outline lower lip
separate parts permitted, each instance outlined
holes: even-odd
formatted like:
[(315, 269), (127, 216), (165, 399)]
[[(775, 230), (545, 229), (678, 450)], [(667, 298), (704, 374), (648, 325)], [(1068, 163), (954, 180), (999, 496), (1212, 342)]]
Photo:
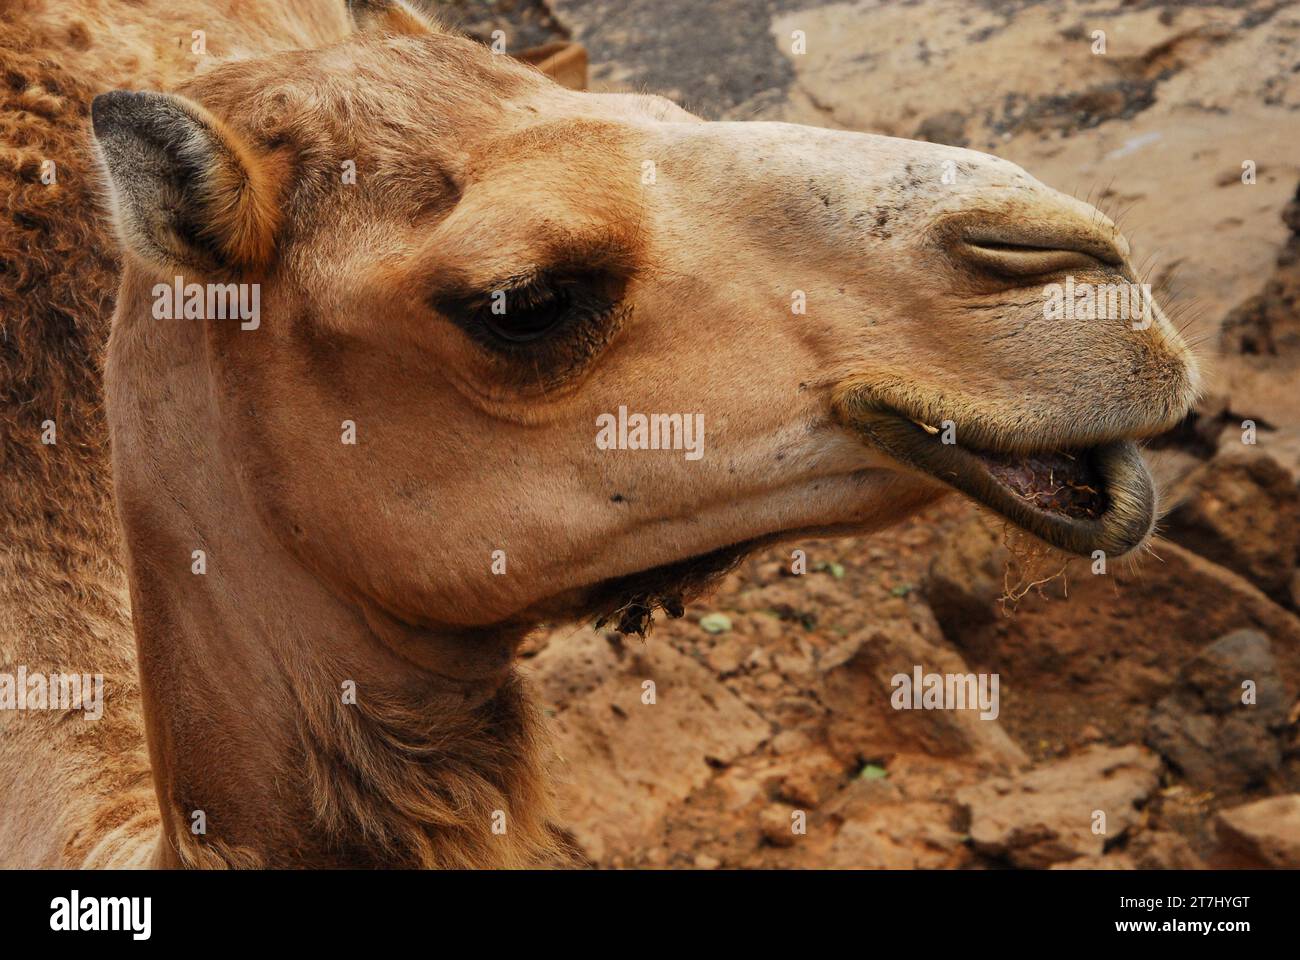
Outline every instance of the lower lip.
[(1123, 441), (1097, 446), (1092, 452), (1099, 475), (1105, 480), (1108, 506), (1099, 517), (1076, 517), (1040, 510), (997, 480), (974, 454), (953, 444), (945, 444), (912, 421), (892, 413), (870, 412), (849, 425), (900, 462), (948, 485), (1054, 547), (1073, 554), (1091, 556), (1099, 550), (1109, 557), (1123, 556), (1145, 541), (1153, 524), (1155, 500), (1150, 477), (1133, 442)]

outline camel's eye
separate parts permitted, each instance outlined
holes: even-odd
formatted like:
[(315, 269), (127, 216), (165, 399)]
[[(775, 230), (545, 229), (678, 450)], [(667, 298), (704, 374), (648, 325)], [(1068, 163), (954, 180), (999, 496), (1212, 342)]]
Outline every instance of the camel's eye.
[(529, 285), (511, 290), (494, 291), (481, 317), (484, 328), (492, 335), (507, 343), (522, 344), (539, 340), (552, 332), (564, 322), (575, 301), (575, 289), (571, 283), (553, 283), (545, 286)]
[(533, 275), (509, 279), (495, 289), (441, 303), (440, 308), (458, 322), (471, 336), (493, 351), (509, 356), (519, 353), (535, 365), (542, 349), (562, 349), (567, 342), (590, 342), (609, 317), (618, 298), (616, 285), (601, 274), (575, 273)]
[(582, 270), (530, 274), (504, 281), (495, 288), (470, 295), (436, 300), (435, 307), (459, 326), (492, 356), (494, 362), (505, 364), (504, 373), (517, 368), (520, 378), (536, 384), (540, 375), (543, 384), (561, 381), (591, 361), (615, 335), (623, 312), (618, 308), (624, 292), (624, 279), (611, 274)]

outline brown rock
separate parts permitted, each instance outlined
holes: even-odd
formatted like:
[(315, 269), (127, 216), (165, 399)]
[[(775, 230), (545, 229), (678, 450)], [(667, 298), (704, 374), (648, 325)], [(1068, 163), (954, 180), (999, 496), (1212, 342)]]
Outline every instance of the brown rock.
[(705, 656), (709, 666), (719, 674), (730, 674), (739, 670), (743, 658), (748, 651), (748, 640), (733, 634), (728, 634), (707, 652)]
[(1053, 864), (1049, 869), (1054, 870), (1133, 870), (1138, 869), (1132, 860), (1126, 853), (1114, 853), (1103, 855), (1086, 855), (1067, 861)]
[(833, 841), (827, 863), (830, 868), (857, 869), (926, 869), (957, 868), (971, 860), (962, 835), (954, 826), (956, 811), (952, 805), (938, 802), (880, 804), (861, 817), (844, 822)]
[(956, 643), (967, 629), (992, 621), (997, 616), (998, 602), (1005, 589), (1005, 571), (1010, 554), (1000, 538), (980, 516), (973, 516), (949, 537), (931, 563), (924, 589), (925, 596), (945, 636)]
[(1300, 353), (1300, 312), (1296, 309), (1300, 299), (1300, 189), (1283, 212), (1283, 219), (1291, 231), (1286, 243), (1279, 254), (1274, 271), (1260, 294), (1249, 299), (1228, 314), (1221, 326), (1221, 346), (1226, 354), (1241, 354), (1266, 358), (1285, 358)]
[(1159, 869), (1194, 870), (1205, 869), (1205, 864), (1182, 835), (1169, 831), (1143, 831), (1130, 841), (1125, 852), (1138, 869)]
[(809, 770), (797, 769), (786, 774), (779, 781), (777, 791), (779, 798), (794, 804), (801, 808), (808, 809), (816, 808), (821, 800), (821, 791), (813, 774)]
[(761, 812), (759, 817), (760, 827), (763, 837), (774, 846), (787, 847), (794, 845), (797, 835), (793, 832), (795, 808), (782, 805), (773, 805), (764, 808)]
[(969, 141), (965, 135), (966, 118), (959, 111), (947, 111), (930, 116), (922, 122), (915, 133), (915, 139), (960, 147), (969, 146)]
[(1300, 868), (1300, 795), (1294, 794), (1269, 798), (1220, 812), (1214, 822), (1219, 845), (1212, 858), (1212, 865), (1220, 867), (1264, 867), (1294, 869)]
[(1058, 590), (1026, 597), (1013, 618), (992, 624), (964, 641), (972, 658), (1005, 666), (1002, 696), (1009, 712), (1020, 702), (1015, 691), (1031, 691), (1032, 712), (1040, 717), (1041, 735), (1055, 736), (1056, 718), (1078, 718), (1078, 726), (1104, 716), (1106, 736), (1119, 742), (1143, 740), (1150, 721), (1152, 706), (1173, 690), (1180, 667), (1208, 645), (1239, 628), (1255, 629), (1269, 637), (1280, 675), (1291, 684), (1300, 676), (1300, 620), (1233, 572), (1173, 543), (1158, 540), (1152, 544), (1153, 555), (1110, 565), (1107, 575), (1076, 574), (1069, 579), (1068, 599)]
[(801, 752), (791, 760), (788, 769), (778, 775), (776, 786), (776, 794), (778, 798), (789, 802), (802, 809), (810, 809), (818, 807), (826, 795), (842, 780), (843, 770), (840, 764), (824, 750), (819, 747)]
[(815, 669), (811, 658), (800, 654), (779, 654), (774, 657), (774, 666), (784, 677), (793, 682), (800, 682), (814, 675)]
[(1215, 457), (1190, 479), (1188, 498), (1166, 518), (1164, 536), (1244, 576), (1263, 591), (1283, 603), (1289, 599), (1290, 580), (1300, 548), (1300, 494), (1290, 473), (1265, 453), (1242, 453)]
[(907, 623), (883, 623), (879, 627), (860, 632), (826, 653), (819, 666), (825, 674), (821, 701), (829, 710), (828, 739), (832, 752), (847, 762), (859, 757), (883, 757), (899, 752), (925, 753), (932, 756), (960, 758), (987, 768), (1004, 770), (1025, 762), (1025, 755), (1009, 737), (996, 719), (981, 719), (979, 709), (897, 710), (892, 707), (893, 677), (899, 674), (911, 675), (918, 664), (925, 673), (966, 674), (971, 672), (960, 656), (945, 643), (925, 637)]
[[(1271, 424), (1272, 429), (1257, 429), (1255, 446), (1241, 444), (1240, 416), (1221, 434), (1218, 449), (1218, 455), (1264, 455), (1274, 460), (1290, 474), (1292, 481), (1300, 485), (1300, 423)], [(1282, 376), (1283, 382), (1291, 385), (1300, 379), (1300, 368)]]
[(761, 611), (737, 617), (737, 630), (742, 629), (757, 641), (766, 644), (772, 644), (782, 639), (793, 626), (782, 621), (775, 615)]
[[(1145, 740), (1198, 787), (1239, 790), (1263, 781), (1282, 764), (1281, 730), (1285, 726), (1289, 697), (1279, 674), (1268, 637), (1256, 630), (1238, 630), (1223, 637), (1196, 654), (1180, 671), (1173, 690), (1153, 708)], [(1254, 683), (1254, 702), (1243, 703), (1243, 682)]]
[(806, 751), (811, 748), (811, 740), (805, 733), (795, 730), (783, 730), (772, 739), (772, 750), (778, 755), (785, 755), (799, 753)]
[[(647, 839), (674, 806), (714, 777), (714, 768), (753, 751), (771, 735), (769, 726), (703, 667), (665, 642), (649, 642), (632, 647), (621, 656), (599, 635), (587, 630), (547, 647), (528, 667), (543, 691), (564, 691), (564, 698), (548, 698), (559, 706), (552, 725), (557, 755), (560, 825), (571, 832), (583, 853), (596, 864), (612, 863), (615, 855), (627, 857), (645, 848)], [(655, 681), (655, 704), (642, 703), (643, 682)]]
[[(1106, 841), (1118, 839), (1138, 819), (1136, 806), (1155, 790), (1160, 763), (1156, 756), (1133, 745), (1121, 748), (1093, 746), (1075, 755), (1041, 766), (1017, 777), (995, 779), (957, 791), (957, 800), (970, 813), (970, 837), (979, 852), (1009, 860), (1019, 867), (1040, 868), (1086, 856), (1101, 856)], [(1104, 832), (1094, 833), (1097, 811), (1105, 815)]]

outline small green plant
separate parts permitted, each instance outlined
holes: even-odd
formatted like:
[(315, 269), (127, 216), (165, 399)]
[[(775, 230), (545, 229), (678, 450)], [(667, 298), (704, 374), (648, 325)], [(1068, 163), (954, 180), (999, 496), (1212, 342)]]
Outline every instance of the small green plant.
[(828, 573), (837, 580), (844, 578), (846, 572), (844, 566), (837, 562), (827, 562), (823, 561), (814, 565), (813, 569), (817, 572), (824, 572)]
[(700, 627), (710, 634), (718, 634), (726, 632), (730, 630), (732, 626), (730, 618), (724, 614), (720, 613), (711, 613), (701, 617), (699, 623)]

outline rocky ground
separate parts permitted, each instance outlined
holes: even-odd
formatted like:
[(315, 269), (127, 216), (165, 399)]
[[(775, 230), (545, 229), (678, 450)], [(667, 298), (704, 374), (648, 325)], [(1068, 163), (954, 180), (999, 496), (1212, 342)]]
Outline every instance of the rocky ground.
[[(710, 118), (778, 119), (936, 140), (997, 153), (1118, 216), (1167, 303), (1184, 319), (1211, 371), (1211, 387), (1194, 417), (1151, 446), (1151, 459), (1175, 506), (1150, 554), (1097, 575), (1085, 561), (1024, 592), (1037, 574), (996, 523), (955, 498), (873, 539), (795, 544), (750, 561), (683, 619), (658, 624), (647, 642), (587, 628), (546, 632), (530, 645), (527, 667), (541, 690), (557, 743), (561, 821), (588, 862), (598, 866), (747, 867), (1300, 867), (1300, 570), (1300, 199), (1300, 7), (1288, 2), (1047, 2), (739, 0), (500, 0), (433, 5), (480, 37), (502, 28), (513, 46), (571, 37), (589, 46), (594, 88), (664, 92)], [(891, 677), (921, 663), (927, 671), (999, 675), (1000, 715), (982, 720), (975, 711), (897, 711), (890, 705)], [(807, 573), (792, 575), (792, 549), (806, 552)], [(806, 54), (790, 52), (794, 30), (807, 36)]]

